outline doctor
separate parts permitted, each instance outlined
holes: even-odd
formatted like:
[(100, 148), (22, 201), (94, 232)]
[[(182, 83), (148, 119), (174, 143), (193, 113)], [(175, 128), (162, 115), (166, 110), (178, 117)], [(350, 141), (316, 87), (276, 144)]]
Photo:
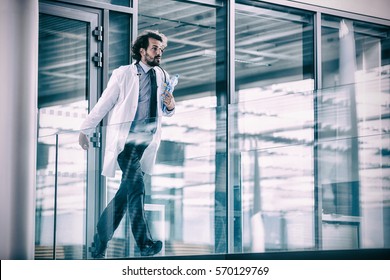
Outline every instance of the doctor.
[(166, 84), (170, 76), (160, 67), (161, 59), (164, 50), (167, 45), (167, 39), (165, 35), (157, 31), (147, 30), (138, 36), (132, 47), (132, 57), (136, 60), (133, 64), (120, 67), (114, 70), (106, 88), (99, 100), (86, 118), (81, 127), (81, 132), (79, 136), (79, 144), (86, 151), (89, 147), (88, 136), (108, 112), (108, 121), (104, 159), (102, 176), (114, 177), (115, 170), (118, 163), (122, 173), (121, 183), (115, 196), (109, 203), (101, 215), (97, 225), (97, 231), (94, 237), (92, 256), (96, 258), (104, 258), (107, 246), (126, 211), (128, 209), (131, 222), (131, 229), (142, 256), (149, 256), (157, 254), (162, 249), (162, 242), (152, 240), (144, 213), (144, 200), (145, 190), (143, 178), (145, 172), (150, 174), (153, 168), (161, 138), (161, 116), (173, 116), (175, 107), (175, 103), (172, 93), (166, 90)]

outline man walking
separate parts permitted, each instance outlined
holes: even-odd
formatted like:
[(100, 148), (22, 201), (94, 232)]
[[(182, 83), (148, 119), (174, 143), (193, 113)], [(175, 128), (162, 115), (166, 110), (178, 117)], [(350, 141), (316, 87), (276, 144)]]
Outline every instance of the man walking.
[(107, 246), (127, 209), (130, 216), (132, 233), (142, 256), (149, 256), (157, 254), (162, 248), (162, 241), (153, 241), (145, 218), (144, 205), (145, 188), (143, 179), (144, 173), (151, 173), (161, 138), (161, 116), (170, 116), (174, 115), (175, 103), (172, 92), (167, 91), (166, 84), (170, 77), (160, 66), (162, 54), (167, 44), (167, 39), (165, 35), (157, 31), (147, 30), (138, 36), (132, 47), (132, 57), (136, 60), (133, 64), (120, 67), (114, 70), (106, 88), (102, 95), (81, 126), (81, 132), (79, 136), (79, 144), (85, 150), (89, 148), (88, 135), (108, 113), (108, 120), (103, 168), (102, 176), (114, 177), (117, 162), (122, 172), (121, 182), (117, 193), (104, 210), (99, 219), (92, 252), (93, 258), (104, 258)]

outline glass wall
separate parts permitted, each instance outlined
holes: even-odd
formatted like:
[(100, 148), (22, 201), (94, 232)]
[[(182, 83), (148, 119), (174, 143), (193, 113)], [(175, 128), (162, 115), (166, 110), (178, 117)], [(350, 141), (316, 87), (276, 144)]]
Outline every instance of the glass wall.
[[(39, 19), (38, 112), (37, 177), (36, 186), (37, 191), (36, 206), (36, 235), (35, 240), (36, 258), (40, 259), (51, 258), (82, 258), (84, 242), (86, 200), (85, 202), (86, 181), (85, 166), (85, 157), (80, 155), (74, 148), (77, 138), (70, 138), (61, 133), (62, 138), (58, 141), (55, 134), (75, 129), (79, 127), (88, 110), (88, 103), (87, 99), (90, 80), (88, 58), (90, 54), (90, 48), (88, 40), (89, 24), (86, 22), (64, 17), (41, 13)], [(62, 169), (56, 171), (56, 164), (59, 160)]]
[(131, 26), (131, 15), (112, 11), (110, 11), (109, 16), (109, 66), (108, 71), (110, 76), (113, 70), (120, 66), (129, 64), (130, 60), (130, 54), (131, 34), (130, 30)]
[[(236, 4), (235, 64), (236, 90), (235, 103), (229, 106), (231, 152), (238, 164), (231, 171), (236, 177), (234, 194), (242, 197), (239, 203), (234, 203), (235, 220), (240, 217), (242, 228), (234, 230), (235, 251), (252, 252), (327, 249), (387, 248), (390, 229), (386, 220), (389, 216), (388, 193), (388, 175), (386, 171), (388, 165), (389, 133), (388, 108), (389, 100), (389, 27), (325, 15), (321, 22), (321, 49), (314, 50), (314, 39), (312, 14), (290, 9), (260, 5), (255, 3)], [(323, 89), (314, 90), (314, 51), (321, 54), (322, 83)]]
[(257, 1), (250, 4), (236, 4), (235, 17), (235, 49), (236, 101), (243, 102), (262, 98), (314, 90), (314, 51), (313, 42), (314, 38), (312, 14), (287, 8), (279, 8), (271, 6), (261, 6)]
[[(238, 164), (235, 173), (239, 178), (235, 180), (239, 187), (242, 202), (237, 210), (241, 213), (235, 219), (240, 218), (242, 227), (242, 240), (240, 246), (235, 246), (234, 250), (240, 252), (262, 252), (269, 251), (302, 250), (314, 248), (314, 165), (313, 158), (314, 120), (313, 93), (314, 85), (313, 42), (314, 38), (312, 14), (290, 9), (265, 6), (255, 4), (236, 4), (235, 17), (235, 53), (236, 103), (229, 106), (230, 132), (229, 138), (237, 140), (232, 143), (231, 151)], [(239, 238), (239, 234), (235, 233), (235, 239)]]
[(322, 82), (325, 89), (318, 93), (318, 182), (322, 192), (322, 199), (323, 249), (366, 248), (378, 248), (389, 247), (390, 226), (387, 222), (389, 215), (389, 174), (386, 170), (389, 164), (389, 130), (390, 126), (389, 115), (389, 85), (390, 31), (389, 27), (326, 15), (322, 16), (322, 67), (323, 71)]
[[(188, 255), (213, 253), (217, 250), (216, 241), (223, 243), (215, 228), (216, 212), (215, 208), (216, 200), (216, 134), (217, 126), (222, 127), (224, 123), (216, 125), (220, 114), (216, 107), (220, 93), (217, 89), (217, 35), (223, 40), (223, 35), (217, 33), (218, 21), (224, 21), (218, 15), (218, 7), (188, 3), (184, 1), (170, 1), (147, 0), (138, 2), (138, 32), (149, 29), (162, 31), (168, 38), (168, 45), (162, 57), (162, 67), (172, 76), (179, 73), (179, 82), (175, 89), (176, 111), (173, 117), (163, 119), (163, 134), (154, 175), (146, 177), (146, 212), (149, 217), (152, 236), (163, 241), (164, 245), (161, 255)], [(120, 250), (118, 246), (108, 248), (108, 257), (123, 256), (137, 256), (139, 253), (132, 239), (127, 216), (115, 232), (113, 242), (125, 244), (126, 250)], [(115, 178), (107, 180), (107, 201), (112, 198), (119, 186), (121, 175), (119, 170)], [(226, 219), (225, 212), (217, 216)]]
[[(136, 5), (138, 32), (148, 29), (159, 30), (168, 37), (168, 45), (162, 58), (162, 66), (170, 75), (179, 74), (179, 83), (175, 89), (176, 111), (174, 116), (163, 119), (163, 133), (154, 174), (146, 177), (146, 212), (153, 238), (163, 241), (164, 247), (159, 256), (171, 256), (228, 253), (247, 253), (339, 249), (390, 248), (390, 175), (388, 171), (390, 164), (390, 78), (390, 24), (386, 26), (323, 14), (320, 20), (315, 21), (316, 9), (311, 11), (247, 0), (236, 1), (234, 13), (234, 53), (228, 53), (227, 15), (226, 2), (173, 0), (111, 1), (101, 0), (97, 10), (120, 5), (101, 14), (108, 15), (108, 40), (103, 43), (109, 63), (98, 73), (86, 64), (90, 46), (86, 39), (88, 24), (47, 15), (40, 18), (39, 120), (37, 188), (37, 224), (36, 245), (38, 258), (51, 258), (57, 243), (55, 258), (88, 258), (89, 236), (96, 230), (89, 217), (97, 218), (101, 210), (115, 194), (120, 184), (121, 172), (117, 171), (115, 178), (101, 178), (98, 165), (88, 166), (91, 156), (77, 147), (77, 129), (87, 113), (91, 71), (95, 71), (97, 81), (103, 85), (114, 69), (130, 62), (130, 47), (133, 17), (125, 6)], [(107, 258), (140, 257), (132, 236), (129, 219), (126, 214), (108, 246)], [(235, 92), (227, 91), (230, 75), (234, 76)], [(88, 192), (91, 182), (97, 178), (93, 196)], [(107, 126), (96, 129), (104, 136)], [(54, 234), (46, 229), (55, 228), (58, 232)], [(235, 64), (227, 66), (230, 57)], [(85, 1), (85, 5), (92, 7), (91, 1)]]

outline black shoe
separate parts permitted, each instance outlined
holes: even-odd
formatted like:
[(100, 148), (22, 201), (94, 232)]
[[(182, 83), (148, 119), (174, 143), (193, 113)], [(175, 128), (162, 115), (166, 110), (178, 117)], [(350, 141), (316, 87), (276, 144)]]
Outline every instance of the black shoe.
[(91, 252), (92, 257), (96, 259), (100, 259), (105, 258), (105, 255), (107, 247), (107, 242), (102, 242), (98, 234), (96, 233), (94, 236), (94, 241), (92, 245), (92, 249)]
[(162, 244), (163, 245), (161, 241), (150, 241), (149, 243), (142, 248), (141, 249), (141, 256), (152, 256), (160, 252), (162, 248)]

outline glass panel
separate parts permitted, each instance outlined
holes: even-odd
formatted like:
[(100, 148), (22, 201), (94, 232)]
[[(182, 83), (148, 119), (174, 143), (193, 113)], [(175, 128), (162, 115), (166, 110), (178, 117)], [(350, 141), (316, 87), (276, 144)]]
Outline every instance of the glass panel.
[(87, 155), (83, 151), (78, 144), (78, 138), (79, 134), (76, 130), (75, 132), (61, 133), (58, 137), (58, 160), (57, 183), (57, 197), (56, 220), (56, 259), (86, 259), (85, 243), (86, 223), (86, 201)]
[[(66, 131), (78, 129), (88, 110), (88, 68), (89, 58), (88, 33), (89, 27), (88, 23), (41, 13), (39, 19), (39, 56), (38, 89), (38, 147), (37, 160), (38, 164), (37, 185), (37, 203), (42, 206), (37, 208), (37, 216), (42, 221), (37, 224), (36, 249), (36, 258), (46, 258), (49, 254), (43, 255), (39, 253), (48, 246), (52, 246), (53, 221), (55, 220), (53, 209), (54, 181), (53, 158), (55, 151), (55, 142), (52, 137), (43, 137), (47, 135), (52, 135)], [(57, 223), (59, 227), (69, 223), (81, 220), (81, 214), (85, 209), (85, 205), (78, 204), (79, 200), (85, 198), (85, 174), (80, 171), (85, 170), (85, 159), (74, 155), (74, 146), (68, 145), (66, 139), (60, 139), (58, 164), (62, 166), (62, 170), (57, 175), (58, 185), (59, 209)], [(57, 235), (57, 258), (82, 258), (82, 252), (80, 248), (83, 244), (84, 233), (69, 226), (65, 235), (61, 234)], [(77, 250), (73, 250), (76, 246)]]
[[(162, 58), (162, 67), (172, 75), (180, 74), (179, 83), (175, 89), (176, 113), (172, 118), (163, 118), (162, 140), (157, 159), (156, 173), (152, 176), (145, 176), (147, 213), (151, 220), (150, 225), (153, 237), (164, 241), (164, 246), (161, 254), (167, 255), (212, 253), (215, 249), (215, 208), (216, 130), (217, 117), (216, 68), (217, 13), (216, 8), (177, 1), (144, 0), (139, 2), (138, 24), (140, 33), (147, 29), (158, 30), (168, 36), (168, 45)], [(107, 256), (138, 256), (139, 252), (129, 229), (130, 219), (126, 215), (114, 235), (112, 243), (123, 245), (108, 246)], [(115, 194), (120, 184), (121, 172), (118, 171), (115, 178), (107, 178), (107, 204)], [(199, 199), (200, 195), (205, 199)]]
[[(58, 129), (68, 129), (71, 127), (76, 127), (81, 122), (80, 113), (87, 113), (87, 102), (85, 99), (87, 95), (88, 47), (87, 35), (88, 33), (88, 23), (45, 14), (40, 14), (39, 23), (39, 48), (38, 97), (38, 105), (39, 109), (45, 108), (47, 111), (40, 111), (39, 119), (40, 123), (40, 130), (44, 135), (51, 134)], [(77, 116), (68, 113), (57, 111), (63, 107), (57, 107), (53, 108), (52, 106), (60, 106), (63, 104), (76, 112)], [(56, 113), (57, 121), (53, 121), (53, 117), (54, 112)], [(48, 115), (52, 116), (50, 119)], [(63, 119), (68, 121), (61, 121)]]
[(354, 223), (330, 223), (324, 222), (322, 228), (323, 233), (322, 250), (330, 250), (351, 249), (357, 249), (359, 246), (359, 228), (358, 224)]
[[(180, 74), (179, 85), (175, 90), (176, 101), (189, 100), (188, 94), (192, 98), (209, 97), (204, 99), (197, 99), (205, 106), (211, 106), (215, 105), (216, 87), (216, 43), (217, 37), (216, 30), (217, 26), (216, 9), (212, 7), (192, 4), (169, 0), (165, 1), (155, 0), (144, 0), (139, 3), (139, 20), (138, 25), (139, 29), (139, 33), (147, 29), (157, 29), (166, 35), (168, 39), (168, 46), (162, 58), (162, 66), (171, 74)], [(180, 111), (186, 110), (187, 103), (178, 102), (177, 107)]]
[(37, 160), (36, 183), (36, 199), (35, 228), (35, 259), (53, 259), (54, 255), (53, 245), (54, 239), (54, 194), (55, 178), (56, 148), (56, 136), (54, 135), (40, 137), (38, 138), (37, 147)]
[[(229, 112), (234, 112), (240, 131), (232, 139), (237, 140), (239, 145), (235, 153), (240, 155), (240, 176), (241, 188), (235, 197), (242, 200), (234, 202), (241, 208), (242, 252), (259, 252), (313, 250), (317, 249), (315, 242), (315, 172), (318, 172), (319, 181), (324, 183), (323, 173), (328, 170), (314, 168), (314, 147), (318, 146), (320, 167), (323, 161), (337, 162), (340, 157), (333, 159), (325, 152), (344, 148), (344, 139), (327, 139), (314, 145), (314, 116), (308, 112), (313, 112), (313, 93), (309, 92), (295, 95), (263, 98), (255, 102), (240, 102), (229, 107)], [(152, 176), (145, 175), (145, 214), (153, 239), (163, 241), (163, 249), (157, 256), (193, 255), (214, 253), (219, 230), (215, 213), (215, 186), (220, 170), (215, 167), (216, 123), (210, 122), (211, 116), (224, 109), (214, 107), (176, 114), (169, 118), (163, 118), (163, 139), (157, 157), (157, 163)], [(358, 202), (354, 200), (355, 192), (349, 192), (350, 187), (356, 188), (355, 182), (347, 184), (343, 182), (336, 185), (322, 186), (324, 201), (321, 229), (322, 234), (321, 249), (342, 249), (361, 248), (364, 241), (365, 248), (383, 248), (387, 246), (384, 239), (389, 233), (386, 220), (386, 207), (389, 195), (387, 189), (389, 179), (386, 168), (390, 163), (385, 152), (379, 152), (378, 143), (386, 150), (389, 146), (389, 133), (359, 137), (360, 143), (359, 153), (361, 159)], [(86, 162), (86, 154), (77, 145), (77, 133), (61, 133), (59, 137), (59, 143), (58, 170), (57, 236), (69, 235), (76, 240), (85, 229), (82, 194), (66, 193), (70, 189), (83, 189), (85, 175), (79, 162)], [(106, 258), (140, 257), (140, 252), (134, 241), (130, 218), (131, 211), (126, 203), (122, 221), (108, 245)], [(82, 247), (58, 241), (57, 256), (78, 258)], [(121, 181), (122, 172), (117, 168), (114, 178), (107, 179), (109, 185), (107, 202), (113, 198)], [(111, 228), (113, 216), (108, 215), (103, 227)], [(70, 212), (77, 223), (66, 221)], [(196, 119), (196, 126), (183, 126)], [(320, 91), (315, 96), (326, 96), (326, 91)], [(342, 174), (345, 167), (336, 167)], [(113, 129), (114, 125), (101, 130)], [(131, 124), (117, 124), (122, 127)], [(333, 88), (331, 92), (337, 92), (337, 88)], [(387, 122), (386, 132), (390, 129)], [(364, 239), (370, 238), (371, 244)], [(191, 147), (197, 145), (196, 150)]]
[(229, 130), (231, 166), (231, 184), (230, 188), (234, 188), (234, 220), (230, 221), (235, 223), (234, 230), (230, 232), (233, 244), (231, 252), (259, 252), (295, 249), (306, 249), (314, 247), (314, 199), (313, 128), (314, 124), (313, 103), (314, 77), (313, 54), (313, 31), (312, 14), (292, 9), (258, 3), (253, 1), (252, 5), (237, 3), (235, 13), (235, 82), (236, 90), (233, 103), (229, 108)]
[(274, 95), (291, 94), (314, 89), (313, 46), (313, 26), (311, 14), (304, 13), (286, 8), (282, 10), (275, 9), (268, 6), (266, 8), (258, 7), (254, 6), (236, 4), (235, 19), (236, 28), (235, 33), (235, 64), (236, 86), (236, 102), (241, 101), (256, 100), (271, 89)]
[[(214, 241), (219, 232), (215, 232), (215, 217), (214, 213), (216, 172), (214, 160), (215, 155), (216, 123), (210, 121), (217, 111), (216, 107), (181, 113), (177, 113), (169, 118), (163, 118), (163, 135), (153, 175), (144, 174), (145, 194), (145, 215), (152, 238), (163, 242), (163, 250), (156, 256), (167, 255), (186, 255), (209, 254), (214, 252)], [(58, 172), (53, 171), (57, 184), (57, 195), (55, 228), (57, 241), (56, 258), (70, 258), (75, 259), (86, 258), (85, 253), (84, 241), (87, 224), (85, 211), (86, 195), (85, 191), (86, 177), (87, 153), (78, 146), (78, 131), (59, 133), (57, 142), (51, 143), (55, 149), (57, 145)], [(122, 181), (122, 171), (118, 167), (113, 178), (107, 177), (107, 202), (115, 208), (123, 206), (123, 219), (113, 234), (109, 234), (109, 240), (106, 258), (140, 257), (140, 251), (134, 240), (131, 219), (133, 201), (127, 201), (128, 197), (126, 190), (124, 201), (115, 200), (114, 204), (110, 203), (115, 196), (119, 197), (117, 192)], [(94, 225), (109, 232), (112, 228), (116, 216), (109, 211)], [(104, 136), (107, 130), (126, 126), (131, 127), (130, 122), (98, 128)], [(129, 134), (128, 141), (141, 141), (140, 135)], [(192, 123), (195, 118), (197, 126), (190, 128), (185, 125)], [(52, 221), (52, 227), (47, 231), (52, 234), (54, 226)], [(91, 136), (97, 131), (93, 130), (87, 132)], [(88, 170), (88, 174), (95, 174), (95, 170)], [(197, 146), (196, 150), (192, 149), (193, 144)], [(181, 133), (172, 133), (179, 129)], [(133, 220), (136, 226), (139, 221)], [(55, 194), (50, 193), (51, 199)], [(134, 184), (130, 183), (133, 189)]]
[[(217, 129), (216, 121), (219, 108), (204, 108), (200, 107), (195, 111), (178, 114), (173, 117), (164, 119), (163, 127), (164, 131), (162, 144), (157, 159), (156, 173), (152, 178), (152, 199), (166, 205), (167, 219), (167, 238), (166, 255), (184, 255), (211, 254), (218, 251), (218, 242), (223, 242), (223, 230), (218, 225), (218, 220), (222, 216), (224, 220), (226, 217), (218, 213), (219, 209), (216, 201), (216, 188), (218, 176), (224, 176), (218, 169), (215, 155), (217, 147), (216, 135)], [(197, 105), (196, 100), (191, 103)], [(225, 111), (222, 107), (221, 111)]]
[(263, 98), (255, 101), (235, 103), (229, 107), (229, 116), (235, 116), (233, 125), (239, 130), (229, 138), (237, 140), (236, 150), (231, 151), (241, 161), (239, 173), (241, 185), (241, 195), (242, 227), (242, 251), (247, 252), (259, 252), (314, 249), (314, 185), (313, 138), (314, 132), (313, 97), (312, 92), (275, 96), (271, 90), (262, 94)]
[(389, 164), (390, 137), (389, 133), (390, 125), (389, 115), (390, 91), (389, 75), (390, 65), (390, 48), (389, 27), (323, 15), (322, 22), (322, 59), (323, 85), (330, 88), (318, 93), (318, 164), (318, 173), (319, 185), (322, 189), (322, 212), (324, 248), (340, 249), (349, 248), (390, 248), (390, 228), (387, 222), (390, 207), (387, 202), (389, 197), (389, 173), (385, 171)]
[(109, 23), (109, 75), (111, 75), (112, 71), (119, 66), (129, 64), (130, 60), (130, 15), (111, 11), (110, 10)]
[[(78, 132), (69, 132), (56, 135), (44, 136), (38, 139), (37, 189), (36, 232), (35, 259), (85, 259), (85, 227), (86, 223), (85, 219), (86, 203), (86, 154), (80, 154), (81, 150), (78, 146)], [(54, 241), (56, 245), (55, 250), (53, 246)]]
[(360, 83), (368, 81), (377, 80), (380, 86), (379, 80), (384, 79), (382, 82), (387, 83), (388, 73), (390, 61), (390, 50), (389, 27), (351, 20), (325, 15), (323, 15), (322, 20), (322, 82), (324, 88), (355, 83)]
[[(145, 194), (145, 211), (152, 238), (163, 242), (163, 250), (157, 255), (185, 255), (208, 254), (214, 253), (215, 226), (214, 209), (214, 198), (216, 174), (215, 165), (215, 133), (216, 123), (211, 121), (216, 114), (216, 108), (203, 108), (195, 112), (177, 113), (173, 116), (168, 118), (164, 117), (162, 129), (163, 133), (162, 140), (158, 153), (153, 175), (144, 174)], [(127, 213), (122, 220), (109, 243), (106, 256), (110, 258), (131, 257), (139, 257), (140, 253), (131, 230), (130, 213), (127, 209)], [(114, 178), (107, 178), (107, 204), (113, 199), (117, 192), (121, 183), (122, 171), (117, 169)], [(111, 226), (109, 221), (106, 226)], [(103, 128), (103, 133), (107, 128)]]

